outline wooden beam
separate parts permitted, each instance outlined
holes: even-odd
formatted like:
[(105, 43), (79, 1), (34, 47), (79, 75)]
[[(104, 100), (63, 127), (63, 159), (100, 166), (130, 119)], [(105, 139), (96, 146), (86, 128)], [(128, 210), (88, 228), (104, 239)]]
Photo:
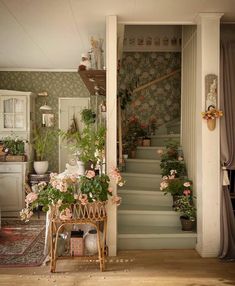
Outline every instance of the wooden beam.
[(177, 70), (170, 72), (170, 73), (158, 78), (157, 78), (154, 80), (150, 82), (140, 86), (133, 90), (133, 93), (135, 93), (143, 89), (145, 89), (150, 86), (157, 83), (162, 81), (176, 74), (177, 72), (178, 74), (181, 70), (182, 69), (177, 69)]

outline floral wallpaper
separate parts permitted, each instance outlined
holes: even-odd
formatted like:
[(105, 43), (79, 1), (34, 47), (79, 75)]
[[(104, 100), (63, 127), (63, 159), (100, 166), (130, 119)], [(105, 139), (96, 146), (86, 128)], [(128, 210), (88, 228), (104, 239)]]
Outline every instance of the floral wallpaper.
[[(52, 107), (52, 111), (49, 113), (53, 113), (55, 117), (55, 123), (54, 128), (58, 130), (58, 97), (88, 97), (89, 93), (80, 77), (78, 73), (72, 72), (26, 72), (0, 71), (0, 89), (5, 89), (23, 91), (30, 91), (36, 94), (40, 92), (47, 91), (49, 97), (36, 97), (36, 122), (38, 126), (41, 126), (42, 115), (42, 111), (39, 110), (40, 106), (44, 104), (46, 99), (47, 104)], [(51, 171), (58, 171), (58, 141), (53, 151), (49, 157), (49, 167)]]
[[(156, 126), (160, 126), (175, 119), (180, 117), (181, 78), (180, 73), (176, 73), (175, 75), (169, 78), (131, 95), (131, 99), (128, 103), (125, 109), (125, 120), (136, 118), (145, 128), (152, 122), (156, 122)], [(181, 66), (181, 54), (178, 52), (125, 52), (122, 59), (121, 68), (119, 74), (119, 89), (124, 89), (133, 83), (140, 86), (180, 68)]]

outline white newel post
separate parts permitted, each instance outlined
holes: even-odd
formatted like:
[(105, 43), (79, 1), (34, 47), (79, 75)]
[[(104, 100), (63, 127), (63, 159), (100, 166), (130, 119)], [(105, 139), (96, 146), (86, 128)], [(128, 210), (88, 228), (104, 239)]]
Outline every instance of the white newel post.
[[(108, 173), (112, 167), (116, 167), (117, 163), (117, 147), (116, 149), (117, 141), (117, 96), (116, 98), (117, 90), (117, 16), (107, 16), (106, 19), (106, 88), (107, 122), (106, 149), (107, 167)], [(117, 209), (116, 205), (109, 204), (108, 209), (107, 242), (110, 256), (115, 256), (117, 251)], [(116, 188), (116, 184), (112, 182), (113, 194), (115, 195), (117, 191)]]
[(215, 131), (210, 131), (207, 127), (206, 121), (202, 119), (201, 112), (205, 110), (205, 76), (208, 74), (214, 74), (219, 76), (220, 42), (220, 19), (223, 13), (200, 13), (197, 18), (197, 86), (196, 109), (196, 125), (197, 155), (195, 164), (197, 164), (196, 180), (197, 190), (197, 231), (198, 233), (196, 249), (202, 257), (217, 257), (220, 243), (220, 140), (219, 136), (220, 128), (219, 119), (217, 119)]

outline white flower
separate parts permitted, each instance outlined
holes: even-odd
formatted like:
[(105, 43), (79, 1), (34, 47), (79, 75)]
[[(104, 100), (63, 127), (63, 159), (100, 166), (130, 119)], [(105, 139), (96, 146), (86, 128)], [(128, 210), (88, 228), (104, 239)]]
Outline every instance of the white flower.
[(179, 156), (178, 159), (178, 161), (183, 161), (185, 159), (181, 156)]
[(191, 185), (191, 183), (189, 182), (185, 182), (183, 185), (186, 187), (190, 187)]
[(170, 170), (170, 174), (173, 175), (177, 174), (177, 171), (175, 170)]
[(164, 181), (162, 183), (161, 181), (160, 188), (161, 191), (165, 189), (169, 186), (168, 182)]

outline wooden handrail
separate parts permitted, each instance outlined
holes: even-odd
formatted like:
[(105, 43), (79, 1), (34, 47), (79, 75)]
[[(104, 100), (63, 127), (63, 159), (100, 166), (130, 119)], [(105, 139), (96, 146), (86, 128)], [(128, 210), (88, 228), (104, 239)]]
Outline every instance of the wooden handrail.
[(173, 71), (168, 74), (165, 75), (150, 82), (145, 84), (138, 87), (133, 90), (133, 93), (135, 93), (152, 85), (168, 78), (169, 77), (170, 77), (181, 71), (181, 69), (176, 69), (178, 70)]

